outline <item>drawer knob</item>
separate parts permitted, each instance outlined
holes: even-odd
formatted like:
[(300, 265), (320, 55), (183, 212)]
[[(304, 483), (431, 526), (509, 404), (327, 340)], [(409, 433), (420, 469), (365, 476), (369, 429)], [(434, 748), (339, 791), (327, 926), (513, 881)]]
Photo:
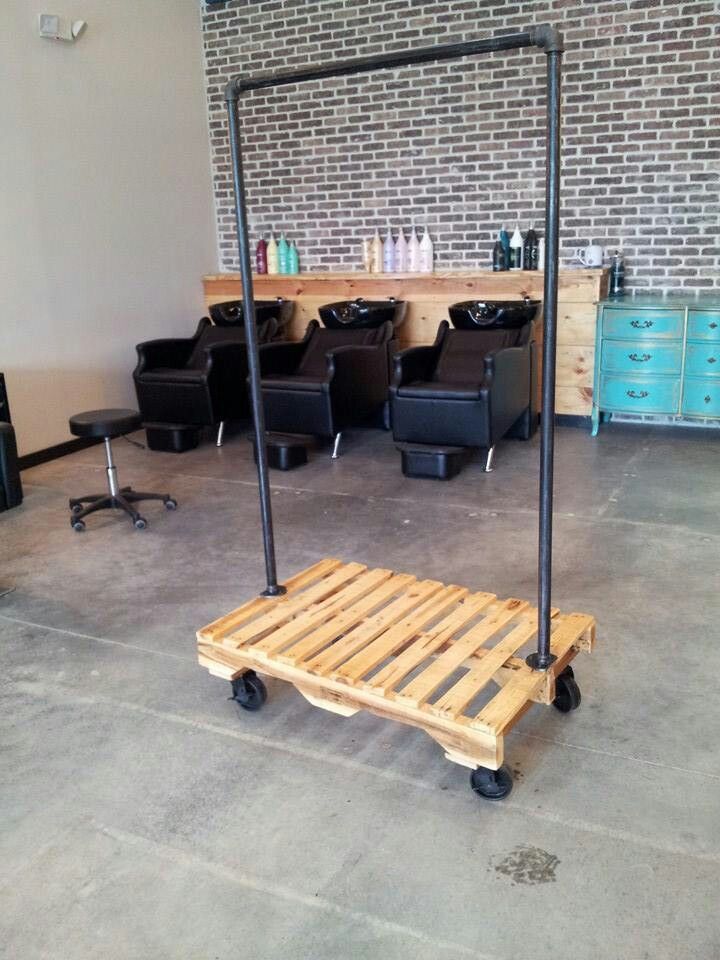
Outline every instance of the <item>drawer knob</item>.
[(709, 357), (707, 360), (707, 362), (711, 364), (716, 362), (716, 358), (714, 357)]
[(715, 323), (714, 321), (709, 324), (709, 328), (712, 329), (716, 329), (718, 325), (716, 321)]
[(627, 390), (626, 392), (628, 397), (639, 399), (644, 399), (649, 395), (648, 391), (642, 390), (637, 392), (634, 390)]
[(633, 361), (638, 362), (645, 362), (651, 359), (651, 355), (646, 353), (639, 355), (636, 353), (632, 353), (627, 356)]
[(653, 326), (653, 320), (636, 320), (631, 320), (631, 325), (635, 328), (649, 328)]
[(704, 401), (706, 404), (711, 402), (711, 397), (710, 395), (706, 395), (704, 398)]

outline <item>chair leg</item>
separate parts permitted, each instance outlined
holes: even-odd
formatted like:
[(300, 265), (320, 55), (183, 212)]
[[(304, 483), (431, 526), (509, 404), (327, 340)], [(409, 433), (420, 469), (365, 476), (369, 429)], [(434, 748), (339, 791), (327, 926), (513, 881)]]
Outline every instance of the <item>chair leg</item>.
[(495, 447), (493, 446), (488, 449), (484, 468), (484, 472), (488, 473), (493, 471), (493, 466)]
[[(71, 520), (82, 520), (90, 514), (99, 510), (111, 508), (114, 504), (112, 496), (108, 495), (93, 498), (89, 504), (82, 509), (78, 511), (73, 510)], [(77, 504), (71, 502), (71, 508)]]
[(339, 450), (342, 434), (343, 433), (339, 432), (334, 436), (334, 441), (333, 448), (331, 456), (332, 459), (339, 459)]
[(216, 441), (216, 446), (219, 447), (223, 446), (224, 430), (225, 426), (225, 422), (221, 421), (219, 424)]
[(159, 500), (165, 502), (174, 499), (168, 494), (164, 494), (143, 492), (132, 490), (132, 488), (123, 488), (121, 494), (130, 504), (144, 500)]

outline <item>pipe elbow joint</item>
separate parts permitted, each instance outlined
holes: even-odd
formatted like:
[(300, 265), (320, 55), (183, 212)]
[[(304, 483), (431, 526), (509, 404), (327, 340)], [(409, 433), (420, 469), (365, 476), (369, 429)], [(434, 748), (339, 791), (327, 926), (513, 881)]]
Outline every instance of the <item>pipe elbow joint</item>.
[(560, 52), (564, 51), (564, 43), (562, 33), (555, 27), (549, 24), (545, 24), (532, 28), (531, 32), (533, 36), (533, 42), (547, 53), (552, 52)]
[(240, 94), (241, 77), (237, 76), (230, 79), (226, 84), (224, 98), (225, 102), (234, 102), (238, 101)]

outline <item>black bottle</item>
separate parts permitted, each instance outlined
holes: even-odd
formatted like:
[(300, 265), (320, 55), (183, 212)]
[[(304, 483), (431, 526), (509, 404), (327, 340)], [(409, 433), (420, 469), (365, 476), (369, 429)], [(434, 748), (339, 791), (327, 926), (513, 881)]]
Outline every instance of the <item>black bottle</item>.
[(492, 268), (494, 272), (507, 270), (508, 268), (505, 249), (501, 241), (497, 240), (494, 246), (492, 256)]
[(531, 224), (526, 234), (523, 244), (523, 270), (538, 270), (538, 237)]
[(612, 258), (609, 279), (609, 296), (614, 297), (623, 296), (624, 292), (624, 284), (625, 272), (624, 261), (620, 251), (616, 250)]

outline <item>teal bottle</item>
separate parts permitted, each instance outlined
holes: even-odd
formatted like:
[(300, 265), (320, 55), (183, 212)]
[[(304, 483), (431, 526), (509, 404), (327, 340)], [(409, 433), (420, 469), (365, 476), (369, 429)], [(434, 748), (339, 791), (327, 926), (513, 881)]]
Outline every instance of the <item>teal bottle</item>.
[(279, 274), (287, 274), (290, 272), (289, 267), (289, 252), (290, 248), (284, 234), (282, 232), (278, 245), (278, 252)]
[(506, 269), (509, 268), (511, 262), (510, 247), (510, 237), (503, 224), (498, 234), (498, 240), (502, 245), (504, 250)]
[(288, 273), (293, 275), (299, 273), (299, 255), (297, 247), (294, 241), (290, 243), (288, 255)]

